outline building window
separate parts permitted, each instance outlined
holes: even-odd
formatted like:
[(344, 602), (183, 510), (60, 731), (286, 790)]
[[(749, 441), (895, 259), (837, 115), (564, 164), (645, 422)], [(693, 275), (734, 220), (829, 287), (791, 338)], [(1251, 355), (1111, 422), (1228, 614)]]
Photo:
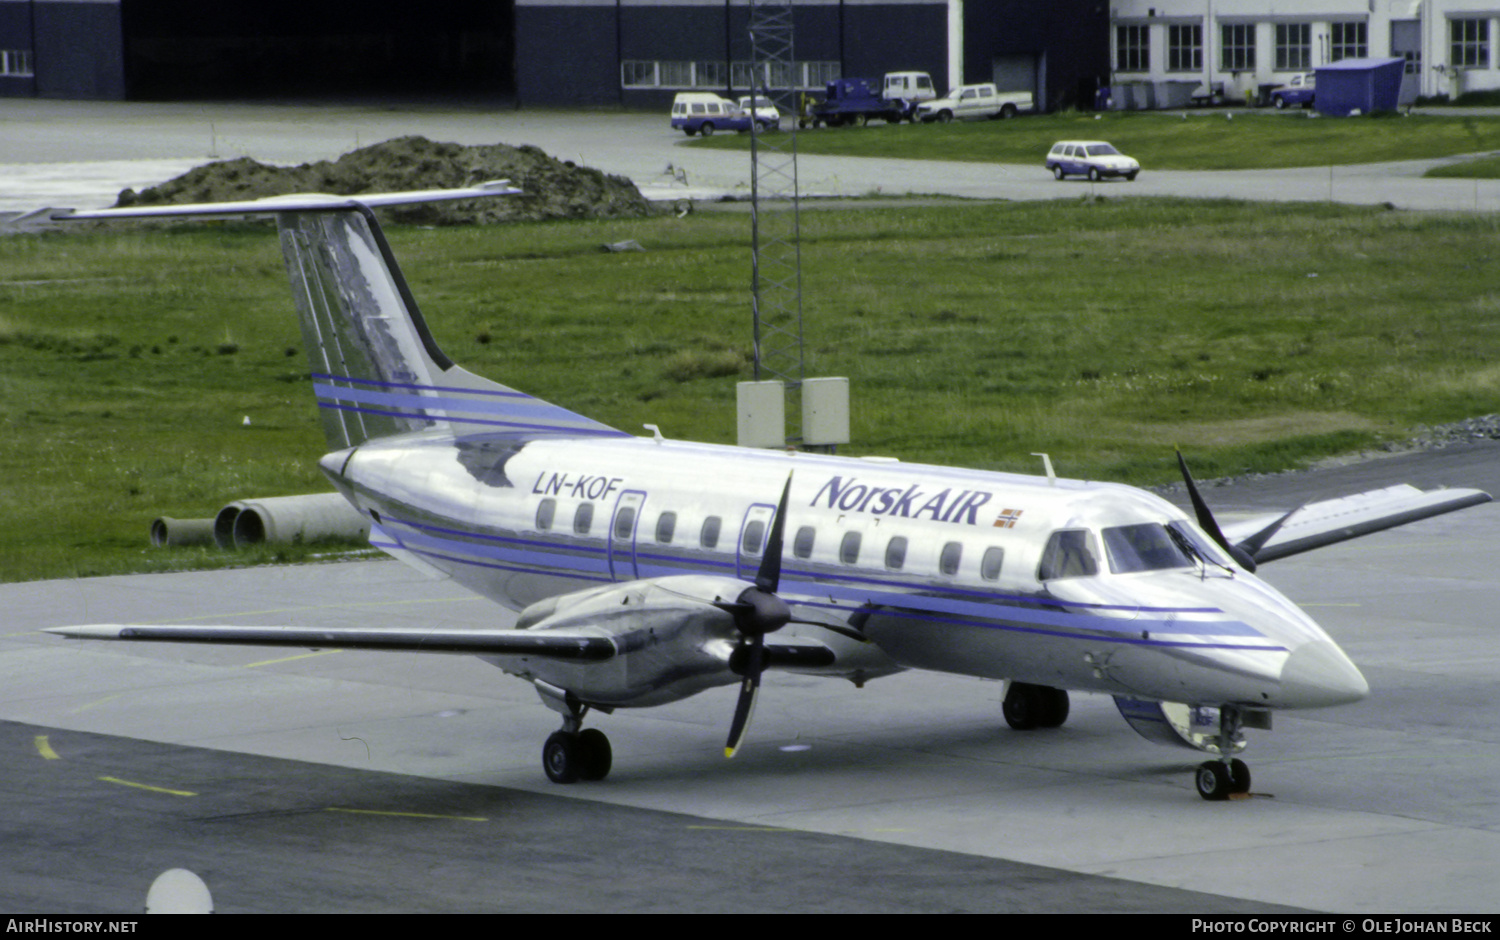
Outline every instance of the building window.
[(777, 91), (791, 88), (822, 90), (829, 81), (837, 80), (842, 75), (838, 62), (818, 61), (796, 62), (789, 71), (784, 67), (772, 70), (768, 64), (763, 64), (758, 74), (756, 64), (748, 61), (737, 61), (730, 64), (730, 87), (747, 93), (754, 89)]
[(623, 61), (622, 66), (622, 87), (657, 87), (660, 83), (657, 76), (656, 63), (651, 61)]
[(1450, 22), (1451, 46), (1450, 63), (1453, 67), (1476, 68), (1489, 68), (1489, 19), (1455, 19)]
[(30, 76), (34, 74), (32, 64), (32, 54), (30, 50), (0, 50), (0, 75), (7, 76)]
[(1123, 25), (1117, 27), (1116, 60), (1116, 71), (1148, 71), (1150, 67), (1149, 46), (1149, 27), (1144, 25)]
[(1198, 25), (1168, 25), (1168, 71), (1202, 71), (1202, 27)]
[(1367, 27), (1366, 22), (1335, 22), (1330, 25), (1330, 61), (1334, 62), (1347, 58), (1362, 58), (1368, 56)]
[(1302, 23), (1276, 23), (1276, 58), (1275, 69), (1281, 71), (1302, 71), (1310, 68), (1311, 59), (1310, 24)]
[(1221, 26), (1221, 68), (1226, 71), (1252, 71), (1256, 68), (1255, 31), (1255, 24), (1226, 24)]
[(706, 88), (723, 88), (727, 86), (727, 78), (728, 70), (725, 62), (714, 61), (692, 62), (692, 82), (695, 87)]

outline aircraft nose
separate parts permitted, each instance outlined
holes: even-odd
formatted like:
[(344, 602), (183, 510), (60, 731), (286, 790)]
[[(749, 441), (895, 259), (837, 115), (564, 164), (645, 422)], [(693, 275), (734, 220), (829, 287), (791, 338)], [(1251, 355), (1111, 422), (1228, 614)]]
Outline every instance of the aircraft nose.
[(1358, 669), (1335, 644), (1325, 641), (1306, 642), (1291, 653), (1282, 669), (1281, 682), (1283, 707), (1300, 708), (1326, 707), (1355, 702), (1365, 698), (1369, 691), (1368, 683)]

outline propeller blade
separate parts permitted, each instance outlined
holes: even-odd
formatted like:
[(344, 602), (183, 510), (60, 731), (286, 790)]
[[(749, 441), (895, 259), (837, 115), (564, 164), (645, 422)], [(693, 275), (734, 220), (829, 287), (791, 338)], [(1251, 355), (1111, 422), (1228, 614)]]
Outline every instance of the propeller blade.
[(1200, 528), (1243, 567), (1253, 573), (1256, 569), (1256, 565), (1250, 553), (1230, 543), (1220, 529), (1211, 511), (1201, 496), (1181, 451), (1177, 450), (1177, 459)]
[(737, 752), (743, 741), (753, 714), (760, 684), (760, 678), (764, 667), (763, 638), (755, 635), (748, 643), (749, 655), (747, 659), (744, 677), (740, 685), (740, 692), (725, 747), (725, 758), (732, 758)]
[(1265, 528), (1238, 543), (1237, 547), (1247, 553), (1254, 559), (1265, 545), (1291, 516), (1295, 514), (1301, 507), (1299, 506), (1276, 520)]
[(774, 594), (778, 589), (781, 570), (785, 521), (788, 505), (792, 474), (789, 474), (777, 507), (760, 566), (755, 579), (755, 585), (763, 591)]

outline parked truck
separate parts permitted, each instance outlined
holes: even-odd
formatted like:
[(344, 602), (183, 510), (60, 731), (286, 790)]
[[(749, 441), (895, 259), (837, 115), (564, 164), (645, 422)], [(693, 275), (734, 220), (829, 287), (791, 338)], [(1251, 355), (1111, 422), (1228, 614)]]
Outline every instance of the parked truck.
[(903, 120), (913, 120), (917, 105), (934, 96), (932, 81), (928, 73), (912, 72), (893, 72), (880, 79), (844, 78), (827, 83), (822, 101), (811, 101), (799, 119), (799, 127), (862, 125), (873, 119), (896, 124)]
[(1032, 112), (1036, 110), (1032, 92), (1000, 92), (994, 84), (963, 85), (952, 90), (947, 96), (923, 102), (917, 106), (914, 117), (925, 123), (937, 122), (946, 123), (956, 119), (972, 120), (1001, 118), (1008, 119), (1022, 112)]

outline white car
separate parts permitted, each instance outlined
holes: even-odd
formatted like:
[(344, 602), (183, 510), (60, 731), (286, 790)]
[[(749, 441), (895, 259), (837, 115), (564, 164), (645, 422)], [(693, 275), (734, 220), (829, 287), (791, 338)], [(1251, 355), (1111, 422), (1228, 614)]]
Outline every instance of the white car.
[(1128, 180), (1134, 180), (1140, 170), (1140, 165), (1136, 160), (1121, 153), (1109, 143), (1101, 141), (1060, 141), (1053, 145), (1046, 158), (1046, 166), (1059, 182), (1069, 175), (1086, 175), (1092, 182), (1108, 177), (1123, 177)]
[(774, 130), (779, 129), (782, 116), (774, 102), (765, 97), (754, 97), (752, 107), (752, 96), (738, 97), (738, 105), (740, 110), (751, 114), (756, 123), (761, 130)]

